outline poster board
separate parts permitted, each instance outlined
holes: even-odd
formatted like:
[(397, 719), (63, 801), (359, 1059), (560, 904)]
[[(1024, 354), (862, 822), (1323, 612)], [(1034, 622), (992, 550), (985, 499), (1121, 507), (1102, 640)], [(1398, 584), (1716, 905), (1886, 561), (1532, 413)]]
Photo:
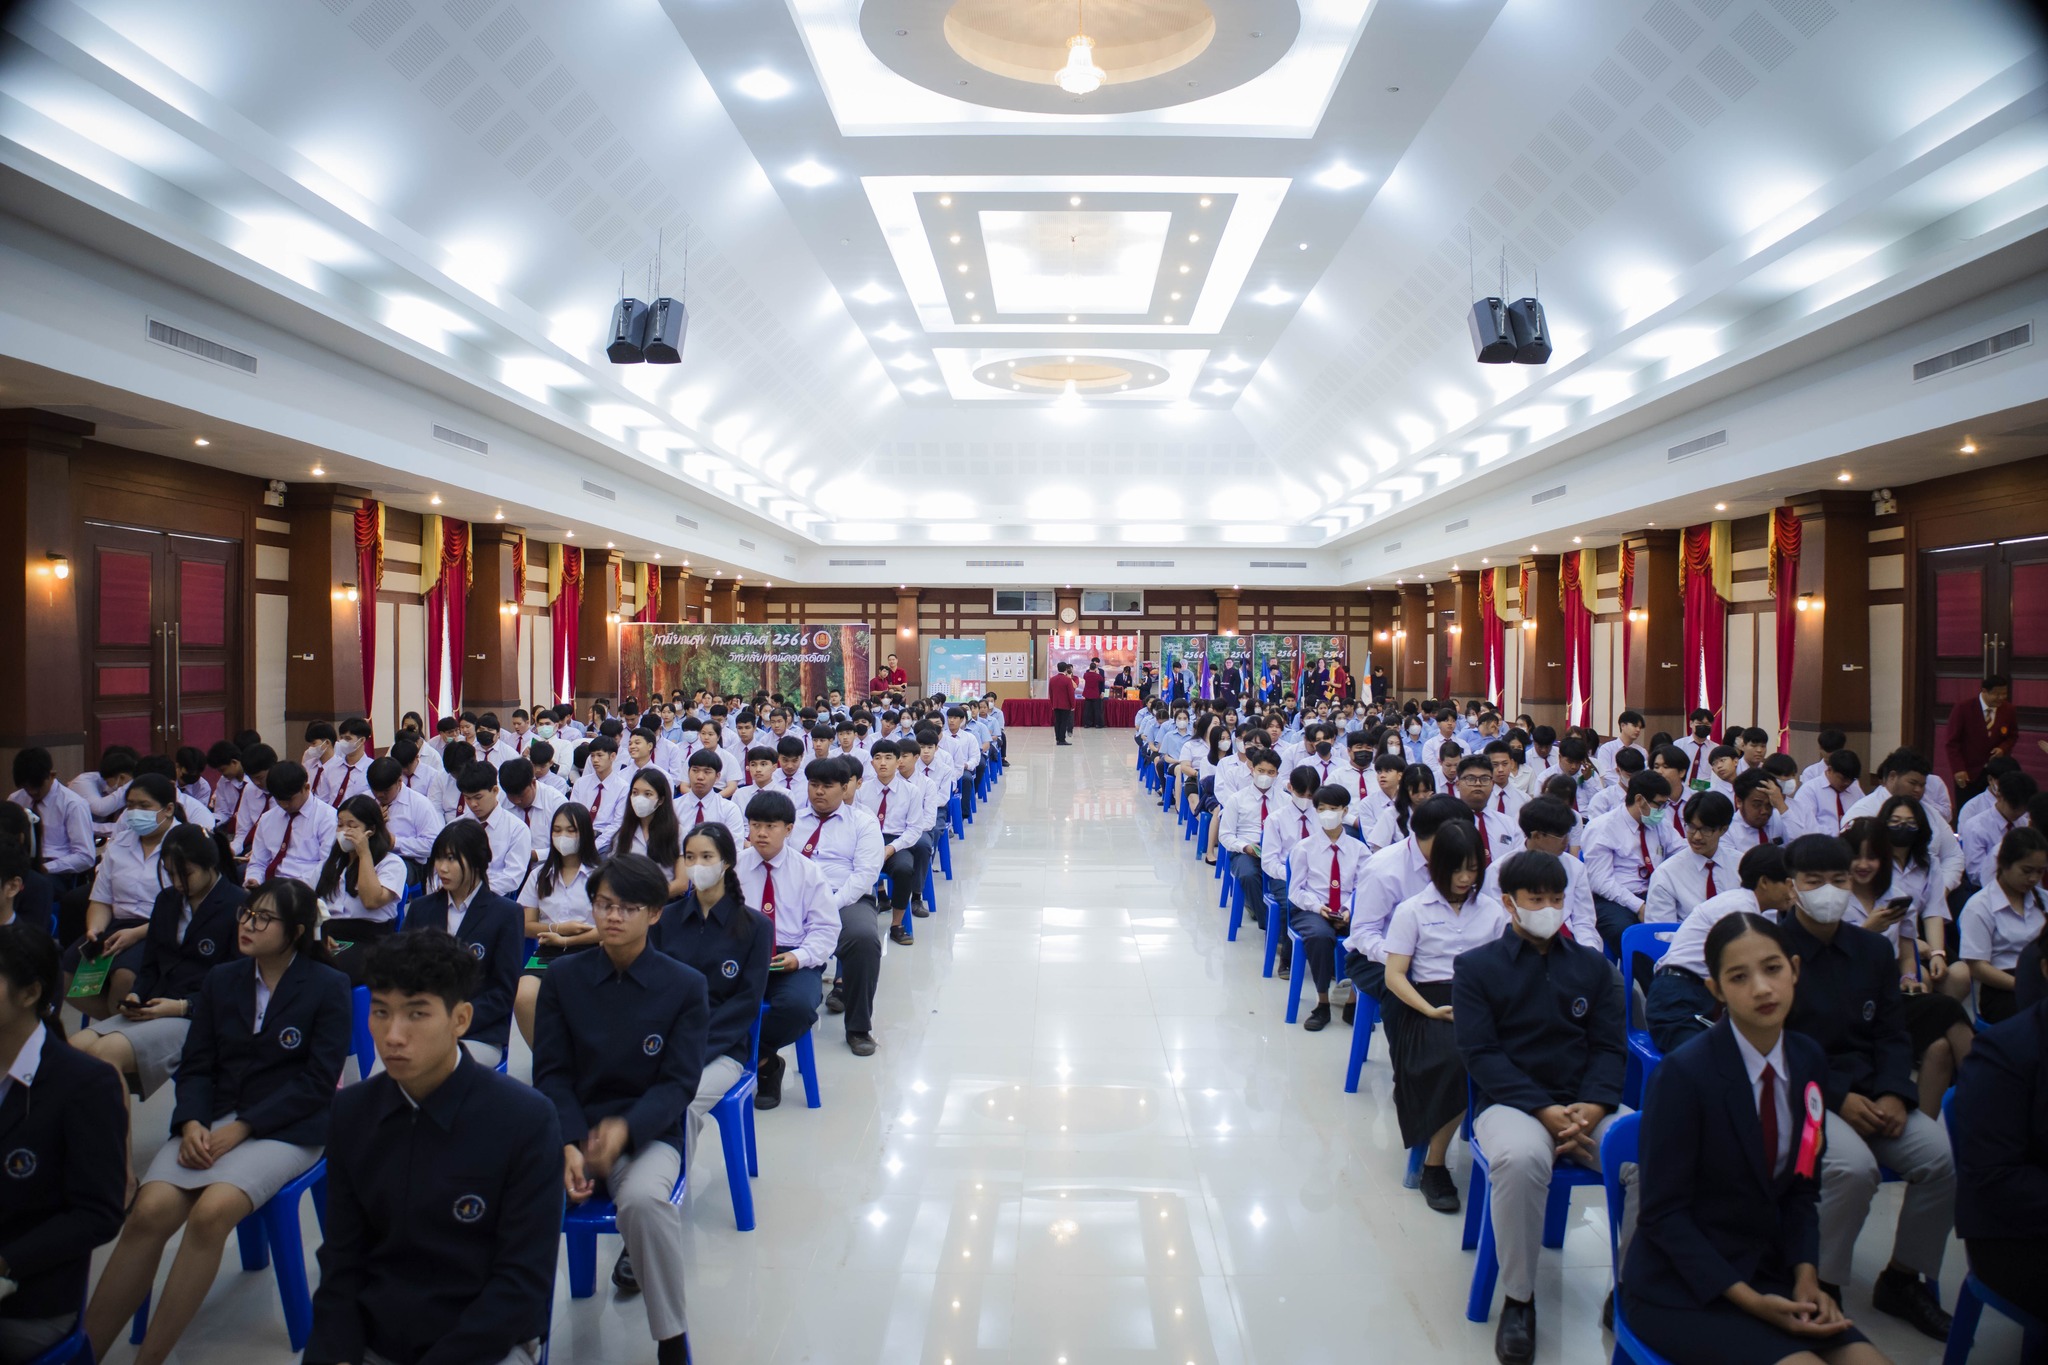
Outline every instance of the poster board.
[(1342, 662), (1349, 668), (1347, 656), (1350, 637), (1344, 635), (1304, 634), (1299, 636), (1301, 656), (1301, 669), (1304, 675), (1318, 666), (1327, 674), (1335, 664)]
[(622, 622), (619, 626), (618, 690), (621, 696), (649, 697), (704, 688), (722, 696), (735, 693), (748, 698), (760, 690), (805, 702), (836, 689), (849, 699), (865, 697), (873, 670), (872, 631), (866, 623), (775, 625)]
[(1184, 664), (1187, 677), (1187, 695), (1192, 698), (1203, 696), (1202, 685), (1206, 669), (1208, 636), (1204, 634), (1169, 634), (1158, 636), (1158, 683), (1155, 695), (1169, 697), (1173, 689), (1172, 669), (1176, 660)]
[(1242, 696), (1244, 687), (1252, 681), (1252, 637), (1236, 634), (1207, 636), (1205, 685), (1203, 695), (1211, 697), (1222, 695), (1223, 689), (1218, 684), (1224, 669), (1234, 665), (1240, 682), (1236, 695)]
[(1030, 631), (992, 631), (984, 635), (989, 658), (986, 686), (987, 693), (1001, 700), (1028, 698), (1036, 694), (1033, 673), (1034, 639)]
[(949, 702), (963, 702), (980, 698), (986, 686), (987, 660), (986, 641), (982, 636), (945, 638), (925, 637), (924, 644), (923, 680), (926, 693), (943, 692)]
[(1300, 669), (1300, 637), (1292, 634), (1258, 634), (1253, 636), (1253, 672), (1256, 689), (1268, 686), (1269, 669), (1274, 699), (1294, 697), (1296, 680)]

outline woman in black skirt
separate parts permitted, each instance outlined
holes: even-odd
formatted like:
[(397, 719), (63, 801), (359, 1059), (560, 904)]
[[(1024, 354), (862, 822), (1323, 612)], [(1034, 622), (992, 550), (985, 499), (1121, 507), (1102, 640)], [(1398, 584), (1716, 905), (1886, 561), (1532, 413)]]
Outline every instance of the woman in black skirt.
[(1419, 1187), (1432, 1210), (1457, 1213), (1460, 1197), (1444, 1160), (1467, 1103), (1466, 1073), (1457, 1047), (1451, 1009), (1453, 965), (1458, 954), (1495, 941), (1507, 927), (1507, 916), (1498, 898), (1488, 903), (1480, 892), (1488, 865), (1484, 849), (1474, 825), (1458, 819), (1439, 827), (1429, 849), (1430, 888), (1402, 902), (1394, 911), (1386, 932), (1385, 986), (1381, 1003), (1394, 1075), (1394, 1099), (1404, 1147), (1427, 1146)]
[(1675, 1365), (1890, 1365), (1850, 1322), (1818, 1281), (1819, 1195), (1818, 1138), (1825, 1111), (1821, 1093), (1828, 1076), (1827, 1055), (1812, 1039), (1785, 1029), (1799, 970), (1777, 926), (1755, 914), (1737, 911), (1716, 924), (1704, 944), (1710, 991), (1725, 1008), (1724, 1020), (1667, 1055), (1652, 1076), (1641, 1124), (1640, 1215), (1622, 1270), (1619, 1293), (1622, 1316), (1641, 1342)]
[(409, 872), (390, 839), (382, 808), (374, 797), (364, 793), (344, 801), (336, 811), (336, 843), (323, 864), (314, 889), (324, 915), (323, 932), (335, 966), (345, 972), (354, 984), (361, 984), (361, 959), (374, 942), (396, 931)]
[(530, 1049), (541, 981), (548, 966), (564, 954), (596, 946), (598, 938), (588, 894), (589, 882), (600, 866), (594, 828), (587, 806), (570, 800), (557, 807), (550, 820), (550, 846), (546, 856), (521, 885), (516, 901), (524, 914), (524, 935), (535, 944), (532, 957), (522, 968), (514, 1000), (515, 1021)]

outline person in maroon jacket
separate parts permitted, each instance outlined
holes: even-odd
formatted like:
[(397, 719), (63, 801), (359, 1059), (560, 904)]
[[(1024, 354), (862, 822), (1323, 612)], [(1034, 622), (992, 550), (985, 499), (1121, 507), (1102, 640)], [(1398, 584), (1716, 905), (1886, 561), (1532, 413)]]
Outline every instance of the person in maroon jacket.
[(1072, 730), (1076, 687), (1070, 663), (1062, 661), (1048, 684), (1056, 746), (1066, 746)]
[(1094, 656), (1082, 676), (1083, 724), (1091, 728), (1105, 728), (1105, 708), (1104, 699), (1106, 676), (1099, 656)]
[(1989, 758), (2011, 754), (2018, 733), (2010, 697), (2010, 682), (2004, 674), (1983, 677), (1978, 695), (1957, 700), (1952, 710), (1947, 729), (1946, 750), (1954, 780), (1956, 809), (1984, 789), (1984, 764)]

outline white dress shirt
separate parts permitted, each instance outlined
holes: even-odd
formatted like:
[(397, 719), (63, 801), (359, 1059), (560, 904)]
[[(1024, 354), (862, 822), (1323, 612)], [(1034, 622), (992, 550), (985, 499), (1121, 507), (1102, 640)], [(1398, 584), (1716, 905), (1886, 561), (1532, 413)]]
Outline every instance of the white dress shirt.
[(374, 870), (376, 880), (393, 898), (378, 909), (369, 909), (360, 898), (361, 883), (359, 879), (356, 893), (348, 890), (348, 868), (344, 870), (335, 887), (326, 899), (326, 911), (329, 918), (377, 922), (393, 921), (397, 918), (408, 875), (403, 859), (394, 851), (377, 861)]
[(719, 795), (715, 789), (700, 798), (686, 789), (675, 797), (676, 811), (685, 836), (693, 826), (702, 823), (722, 823), (732, 834), (736, 847), (744, 846), (748, 833), (747, 822), (738, 804)]
[(1634, 744), (1625, 746), (1618, 736), (1601, 744), (1592, 758), (1596, 769), (1601, 776), (1611, 781), (1616, 773), (1616, 758), (1623, 747), (1633, 748), (1643, 755), (1647, 767), (1649, 756), (1647, 748), (1639, 741)]
[(841, 910), (873, 892), (883, 862), (881, 829), (871, 814), (857, 805), (840, 804), (831, 814), (821, 818), (808, 802), (800, 805), (788, 845), (816, 863), (824, 873), (836, 907)]
[(1803, 784), (1787, 802), (1786, 821), (1788, 831), (1794, 838), (1813, 833), (1839, 835), (1846, 822), (1848, 808), (1860, 798), (1861, 793), (1853, 784), (1838, 792), (1825, 780), (1811, 784)]
[(1680, 923), (1672, 938), (1659, 966), (1681, 968), (1704, 980), (1709, 975), (1704, 952), (1706, 940), (1713, 927), (1729, 914), (1738, 912), (1757, 913), (1775, 923), (1777, 912), (1759, 908), (1754, 892), (1735, 886), (1694, 907)]
[(1250, 782), (1239, 787), (1224, 804), (1219, 838), (1220, 846), (1231, 853), (1242, 852), (1248, 846), (1262, 846), (1265, 822), (1276, 807), (1287, 803), (1287, 795), (1278, 790), (1277, 781), (1271, 789), (1262, 790)]
[(230, 779), (224, 777), (214, 784), (210, 803), (216, 828), (225, 824), (231, 830), (241, 802), (251, 789), (251, 785), (247, 777)]
[(1988, 887), (1995, 881), (1997, 854), (2005, 836), (2012, 829), (2029, 826), (2029, 818), (2025, 813), (2009, 823), (1994, 804), (1967, 819), (1960, 833), (1961, 852), (1967, 877), (1979, 887)]
[(1397, 906), (1431, 887), (1426, 858), (1411, 835), (1373, 854), (1365, 866), (1354, 905), (1351, 933), (1345, 941), (1346, 951), (1363, 954), (1375, 962), (1385, 962), (1384, 935)]
[[(1944, 889), (1952, 889), (1960, 883), (1965, 870), (1965, 856), (1959, 839), (1946, 820), (1930, 803), (1923, 799), (1921, 805), (1929, 820), (1930, 830), (1929, 856), (1937, 865), (1941, 873)], [(1848, 809), (1845, 823), (1862, 818), (1876, 818), (1891, 794), (1881, 785)]]
[(430, 860), (433, 842), (446, 823), (439, 809), (424, 796), (401, 783), (391, 805), (383, 809), (387, 832), (394, 848), (404, 858), (423, 865)]
[(255, 829), (262, 817), (275, 807), (275, 801), (263, 786), (251, 781), (236, 816), (232, 842), (234, 849), (239, 853), (245, 853), (251, 846)]
[(926, 789), (897, 773), (887, 785), (873, 779), (863, 783), (855, 797), (860, 808), (876, 818), (885, 846), (906, 847), (915, 842), (922, 832), (921, 819), (928, 801)]
[[(1640, 917), (1646, 924), (1681, 921), (1699, 904), (1726, 891), (1740, 886), (1737, 858), (1724, 838), (1712, 859), (1701, 858), (1689, 845), (1672, 854), (1655, 868), (1646, 890)], [(1706, 888), (1710, 868), (1713, 882), (1711, 894)]]
[(1965, 903), (1958, 917), (1958, 961), (1982, 961), (1999, 970), (2013, 971), (2020, 953), (2048, 927), (2048, 912), (2044, 912), (2044, 896), (2038, 888), (2027, 896), (2023, 909), (2014, 910), (2005, 891), (1994, 880), (1986, 884)]
[[(500, 797), (488, 818), (482, 821), (491, 849), (491, 859), (485, 879), (493, 892), (507, 898), (514, 897), (526, 875), (533, 858), (533, 840), (531, 830), (509, 803)], [(456, 822), (477, 819), (466, 805), (456, 818)]]
[(1781, 845), (1787, 841), (1787, 830), (1783, 819), (1775, 810), (1770, 814), (1764, 827), (1760, 829), (1750, 825), (1739, 810), (1722, 838), (1722, 848), (1729, 848), (1739, 863), (1741, 855), (1766, 840)]
[[(1320, 827), (1310, 839), (1296, 845), (1290, 859), (1291, 874), (1288, 887), (1288, 899), (1291, 906), (1339, 918), (1349, 917), (1364, 867), (1372, 855), (1362, 842), (1342, 833), (1341, 826), (1334, 841)], [(1330, 910), (1330, 899), (1333, 859), (1337, 873), (1337, 909)]]
[(566, 797), (552, 789), (536, 782), (533, 790), (534, 794), (530, 806), (522, 807), (501, 791), (497, 803), (525, 823), (529, 831), (531, 848), (536, 859), (544, 859), (551, 848), (553, 815), (557, 809), (566, 802)]
[(1674, 830), (1669, 814), (1658, 826), (1642, 825), (1624, 805), (1589, 822), (1583, 831), (1582, 852), (1590, 877), (1593, 893), (1639, 913), (1656, 866), (1685, 847), (1683, 837)]
[(70, 788), (52, 780), (48, 793), (38, 800), (19, 788), (9, 798), (30, 811), (39, 822), (35, 834), (45, 871), (52, 873), (82, 873), (93, 869), (96, 857), (92, 812), (86, 800)]
[(820, 967), (836, 952), (841, 926), (840, 912), (822, 867), (801, 855), (793, 834), (773, 861), (764, 861), (752, 846), (740, 848), (736, 868), (746, 905), (769, 914), (763, 895), (768, 876), (772, 871), (775, 893), (772, 917), (778, 952), (793, 952), (800, 968)]
[[(1318, 828), (1313, 804), (1303, 807), (1291, 791), (1275, 798), (1260, 838), (1262, 868), (1266, 876), (1278, 881), (1290, 881), (1286, 856), (1295, 845), (1311, 836)], [(1275, 792), (1281, 790), (1276, 782)]]
[(370, 794), (367, 772), (372, 760), (365, 746), (353, 762), (346, 761), (337, 754), (320, 769), (314, 784), (314, 795), (334, 808), (350, 797)]
[(111, 905), (115, 920), (146, 920), (150, 918), (157, 895), (164, 889), (159, 870), (162, 842), (160, 837), (153, 848), (146, 848), (133, 832), (122, 826), (106, 841), (89, 894), (89, 901)]
[(1462, 907), (1454, 908), (1434, 884), (1400, 903), (1387, 925), (1383, 943), (1385, 956), (1406, 955), (1411, 959), (1407, 974), (1411, 984), (1451, 981), (1456, 956), (1497, 940), (1510, 922), (1499, 898), (1480, 895), (1477, 887)]
[(316, 884), (329, 851), (335, 846), (336, 813), (333, 807), (309, 793), (296, 814), (274, 805), (257, 823), (246, 865), (246, 884), (253, 886), (263, 883), (271, 860), (283, 849), (275, 876), (300, 880), (310, 887)]
[(609, 776), (600, 782), (592, 766), (578, 782), (571, 797), (591, 810), (599, 854), (609, 855), (618, 830), (627, 810), (632, 771), (630, 763), (617, 763)]
[(539, 894), (539, 869), (523, 883), (519, 890), (517, 902), (522, 908), (535, 910), (540, 922), (547, 925), (575, 922), (595, 924), (588, 893), (591, 868), (579, 865), (572, 877), (559, 877), (545, 897)]
[[(1589, 877), (1582, 860), (1566, 852), (1557, 858), (1567, 873), (1567, 887), (1564, 903), (1564, 924), (1579, 945), (1597, 948), (1601, 946)], [(1501, 900), (1500, 871), (1505, 861), (1490, 864), (1482, 888), (1482, 894), (1495, 901)]]

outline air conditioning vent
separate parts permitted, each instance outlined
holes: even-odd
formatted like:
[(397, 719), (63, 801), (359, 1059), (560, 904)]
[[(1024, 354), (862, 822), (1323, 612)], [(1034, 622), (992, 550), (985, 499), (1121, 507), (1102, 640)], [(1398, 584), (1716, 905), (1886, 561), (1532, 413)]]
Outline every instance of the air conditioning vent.
[(1387, 544), (1382, 547), (1384, 553), (1391, 553), (1398, 552), (1402, 547), (1402, 542), (1393, 542)]
[(1023, 567), (1024, 562), (1020, 560), (966, 560), (963, 565), (972, 568), (1019, 568)]
[(258, 359), (252, 355), (149, 317), (145, 328), (148, 341), (178, 350), (206, 361), (253, 375), (258, 372)]
[(1670, 447), (1667, 451), (1667, 462), (1679, 461), (1705, 451), (1726, 445), (1728, 440), (1727, 433), (1725, 428)]
[(784, 554), (783, 557), (787, 564), (794, 565), (798, 562), (794, 555)]
[(694, 519), (678, 514), (675, 517), (676, 523), (688, 529), (695, 530), (699, 529), (699, 523)]
[(741, 548), (749, 550), (753, 550), (757, 549), (756, 543), (747, 539), (741, 538), (736, 541)]
[(1352, 557), (1345, 557), (1340, 562), (1340, 568), (1349, 570), (1353, 565), (1354, 561)]
[(1978, 363), (2014, 349), (2030, 345), (2033, 339), (2030, 322), (1919, 362), (1913, 366), (1913, 379), (1917, 382), (1960, 368)]
[(435, 423), (431, 430), (434, 439), (480, 454), (489, 454), (489, 447), (487, 442)]
[(887, 563), (886, 559), (828, 559), (828, 567), (884, 567)]
[(615, 491), (585, 479), (581, 484), (582, 489), (587, 493), (608, 500), (616, 501), (617, 495)]
[(1446, 524), (1443, 529), (1446, 534), (1457, 532), (1467, 529), (1470, 523), (1469, 518), (1465, 518)]
[(1121, 560), (1116, 562), (1119, 568), (1170, 568), (1175, 566), (1175, 561), (1149, 560)]
[(1532, 505), (1539, 504), (1565, 496), (1567, 489), (1567, 485), (1561, 485), (1532, 495), (1531, 500)]
[(1305, 569), (1309, 566), (1306, 561), (1250, 561), (1248, 566), (1254, 569)]

